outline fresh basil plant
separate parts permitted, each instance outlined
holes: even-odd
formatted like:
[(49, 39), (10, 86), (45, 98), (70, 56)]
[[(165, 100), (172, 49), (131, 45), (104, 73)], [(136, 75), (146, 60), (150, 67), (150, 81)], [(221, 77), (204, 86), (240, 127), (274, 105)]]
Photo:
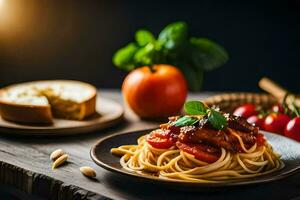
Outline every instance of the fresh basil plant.
[(178, 67), (183, 73), (188, 81), (189, 89), (193, 91), (201, 90), (204, 71), (209, 71), (217, 68), (225, 64), (229, 58), (228, 54), (223, 47), (213, 41), (206, 38), (198, 37), (188, 37), (188, 28), (185, 22), (180, 21), (167, 25), (159, 34), (157, 39), (150, 31), (142, 29), (137, 31), (135, 35), (135, 42), (130, 43), (116, 52), (113, 57), (113, 63), (119, 68), (126, 71), (130, 71), (141, 66), (150, 66), (156, 64), (169, 64)]

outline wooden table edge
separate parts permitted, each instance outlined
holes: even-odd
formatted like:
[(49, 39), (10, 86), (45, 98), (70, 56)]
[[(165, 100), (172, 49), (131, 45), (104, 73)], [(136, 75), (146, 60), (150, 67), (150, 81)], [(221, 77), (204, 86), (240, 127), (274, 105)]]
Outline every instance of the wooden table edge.
[(0, 176), (1, 184), (9, 185), (26, 193), (32, 195), (48, 199), (88, 199), (106, 200), (111, 199), (105, 196), (89, 191), (77, 186), (70, 184), (64, 182), (48, 176), (40, 173), (36, 173), (32, 171), (16, 166), (6, 162), (0, 161)]

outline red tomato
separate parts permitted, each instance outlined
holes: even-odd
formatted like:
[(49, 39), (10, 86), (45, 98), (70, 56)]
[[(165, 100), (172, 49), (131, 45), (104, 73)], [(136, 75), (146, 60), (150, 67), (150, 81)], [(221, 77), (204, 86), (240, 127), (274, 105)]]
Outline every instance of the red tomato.
[(128, 74), (125, 79), (122, 86), (122, 92), (125, 100), (132, 110), (138, 115), (143, 118), (154, 118), (167, 117), (179, 114), (184, 103), (187, 95), (187, 84), (185, 79), (182, 73), (175, 66), (165, 65), (161, 64), (152, 66), (153, 70), (152, 72), (148, 66), (135, 69)]
[(285, 114), (281, 114), (271, 113), (266, 118), (264, 122), (264, 130), (280, 134), (284, 134), (284, 130), (287, 124), (290, 120), (290, 118), (289, 116)]
[(273, 104), (272, 111), (276, 113), (280, 113), (284, 114), (285, 112), (283, 107), (282, 104), (278, 103), (274, 105)]
[(300, 117), (296, 117), (294, 118), (288, 122), (288, 123), (285, 129), (285, 136), (289, 137), (296, 140), (300, 142)]
[(247, 118), (253, 115), (257, 115), (258, 113), (256, 109), (257, 109), (255, 105), (253, 104), (245, 104), (235, 109), (235, 112), (234, 110), (233, 115), (245, 117), (243, 118)]
[(254, 115), (250, 116), (248, 119), (247, 117), (247, 122), (251, 124), (253, 124), (261, 129), (263, 129), (263, 124), (265, 119), (264, 117), (260, 117), (256, 115)]
[(265, 142), (265, 139), (263, 134), (259, 133), (258, 133), (256, 137), (256, 141), (258, 146), (263, 146)]
[[(220, 152), (217, 150), (214, 149), (216, 148), (209, 147), (205, 145), (201, 144), (188, 144), (182, 143), (178, 141), (176, 144), (177, 147), (183, 151), (184, 151), (190, 154), (194, 155), (195, 158), (208, 163), (212, 163), (218, 160), (220, 155), (219, 156)], [(213, 152), (208, 152), (210, 151), (215, 151)]]
[(173, 142), (175, 142), (171, 136), (170, 138), (169, 132), (171, 131), (166, 130), (162, 130), (158, 129), (151, 132), (146, 138), (146, 140), (152, 147), (160, 149), (167, 149), (171, 147), (176, 143)]

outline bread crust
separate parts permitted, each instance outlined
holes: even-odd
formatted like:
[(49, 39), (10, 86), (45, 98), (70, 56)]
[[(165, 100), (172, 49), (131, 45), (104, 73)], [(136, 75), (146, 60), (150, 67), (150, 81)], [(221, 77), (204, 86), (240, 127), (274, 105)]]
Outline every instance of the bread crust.
[(18, 105), (1, 102), (0, 103), (0, 115), (1, 115), (3, 119), (11, 121), (29, 123), (38, 123), (49, 124), (53, 123), (53, 119), (51, 110), (50, 106), (34, 106)]
[(85, 116), (83, 118), (87, 117), (95, 113), (96, 111), (96, 103), (97, 95), (95, 92), (95, 95), (87, 101), (85, 103), (84, 101), (85, 109)]
[[(53, 123), (53, 117), (50, 104), (48, 105), (28, 105), (17, 103), (12, 102), (4, 101), (0, 99), (0, 114), (2, 118), (11, 121), (25, 123), (49, 124)], [(85, 85), (91, 89), (93, 93), (89, 99), (80, 103), (82, 111), (79, 119), (77, 120), (81, 120), (88, 116), (89, 116), (96, 112), (96, 105), (97, 91), (95, 87), (87, 83), (71, 80), (51, 80), (47, 81), (37, 81), (15, 84), (8, 86), (0, 90), (0, 97), (8, 90), (19, 85), (24, 84), (38, 84), (42, 82), (60, 82), (75, 83)]]

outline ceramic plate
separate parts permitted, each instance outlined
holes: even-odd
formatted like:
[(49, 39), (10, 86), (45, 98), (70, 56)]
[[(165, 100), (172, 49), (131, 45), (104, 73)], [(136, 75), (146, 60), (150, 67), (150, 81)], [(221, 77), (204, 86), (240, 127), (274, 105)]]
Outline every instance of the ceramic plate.
[(92, 148), (90, 153), (92, 158), (95, 163), (104, 168), (112, 172), (128, 176), (137, 179), (144, 181), (148, 181), (155, 182), (161, 184), (166, 184), (170, 186), (180, 187), (184, 186), (186, 188), (205, 188), (224, 187), (242, 185), (246, 185), (270, 182), (282, 179), (292, 175), (300, 171), (300, 143), (285, 137), (275, 134), (263, 132), (267, 139), (274, 149), (282, 155), (282, 159), (285, 164), (284, 168), (276, 172), (264, 176), (256, 177), (253, 179), (246, 179), (242, 180), (218, 183), (195, 183), (182, 181), (161, 179), (157, 177), (149, 175), (143, 175), (132, 172), (127, 171), (123, 169), (119, 163), (120, 158), (110, 153), (111, 148), (126, 144), (136, 144), (136, 139), (140, 136), (148, 133), (152, 130), (143, 130), (141, 131), (137, 131), (119, 134), (112, 135), (104, 138), (97, 142)]
[(54, 119), (53, 124), (49, 125), (22, 124), (8, 121), (5, 120), (0, 117), (0, 132), (7, 134), (30, 135), (34, 136), (55, 135), (65, 135), (80, 134), (94, 131), (112, 126), (121, 121), (123, 117), (124, 111), (123, 107), (119, 104), (109, 99), (105, 99), (100, 96), (97, 99), (96, 109), (97, 113), (94, 114), (85, 119), (80, 121), (76, 120)]

